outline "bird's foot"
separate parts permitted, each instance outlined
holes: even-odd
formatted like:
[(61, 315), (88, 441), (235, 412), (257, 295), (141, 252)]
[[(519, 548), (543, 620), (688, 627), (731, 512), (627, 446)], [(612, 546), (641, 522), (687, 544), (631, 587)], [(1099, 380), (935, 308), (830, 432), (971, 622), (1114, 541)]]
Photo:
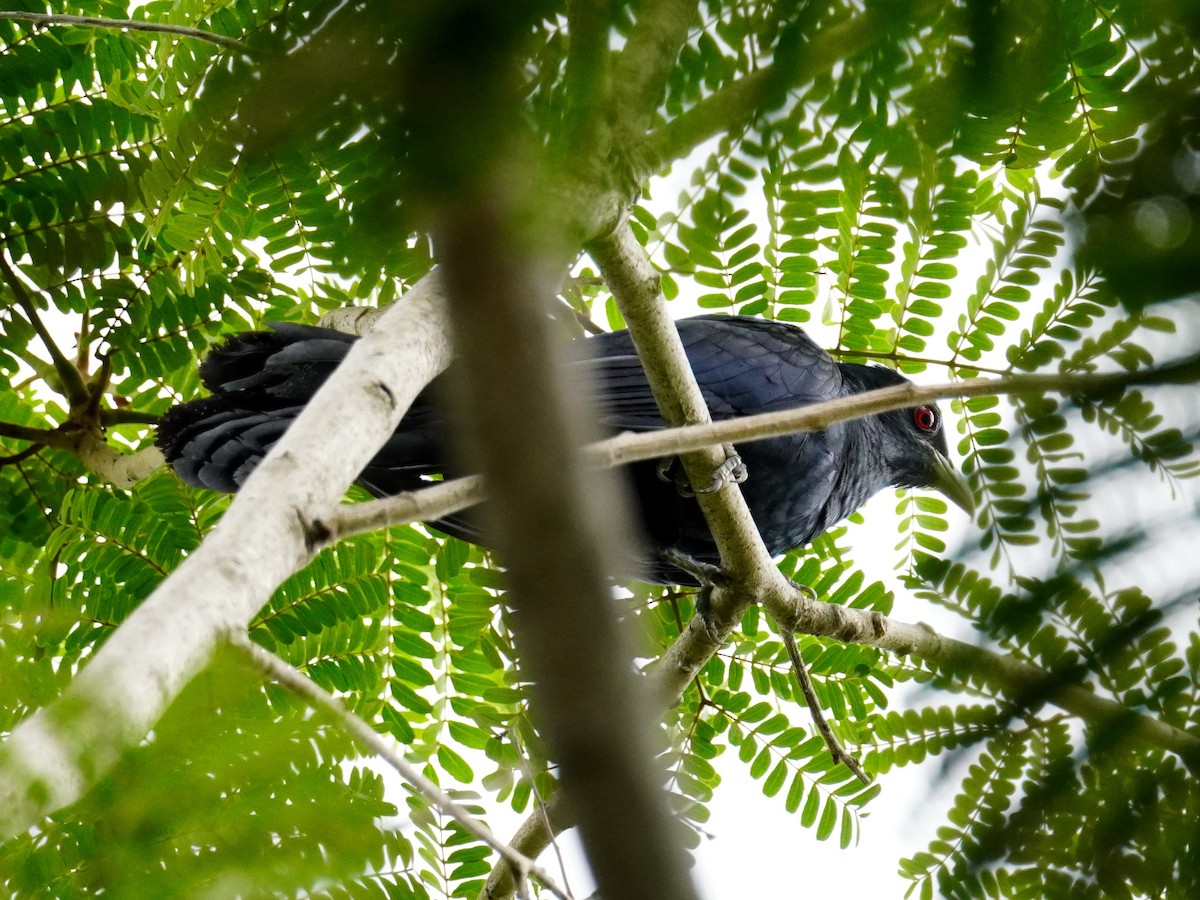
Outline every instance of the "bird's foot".
[(656, 475), (659, 480), (665, 482), (674, 482), (678, 483), (682, 475), (677, 468), (679, 461), (678, 457), (671, 456), (659, 459), (656, 466)]
[(789, 579), (789, 583), (806, 598), (809, 602), (816, 602), (818, 599), (818, 595), (815, 589), (809, 585), (805, 584)]
[(691, 484), (678, 464), (678, 457), (671, 457), (660, 460), (657, 467), (657, 475), (660, 480), (674, 483), (681, 496), (688, 497), (703, 494), (715, 493), (728, 483), (741, 484), (747, 480), (748, 470), (744, 462), (731, 445), (725, 445), (726, 457), (725, 461), (715, 469), (708, 485), (697, 489)]
[(705, 488), (693, 488), (694, 493), (699, 494), (715, 493), (728, 483), (740, 484), (746, 481), (748, 475), (748, 471), (741, 457), (728, 446), (726, 460), (714, 471), (711, 481)]
[(727, 587), (727, 578), (720, 567), (696, 559), (676, 549), (672, 548), (660, 552), (660, 560), (689, 574), (700, 586), (695, 602), (697, 614), (700, 618), (709, 637), (716, 644), (722, 643), (721, 631), (711, 619), (712, 605), (712, 596), (715, 589)]
[[(818, 593), (810, 586), (788, 578), (789, 585), (798, 593), (789, 598), (789, 602), (785, 604), (787, 619), (779, 621), (780, 626), (792, 632), (804, 630), (803, 626), (810, 618), (810, 606), (818, 600)], [(780, 608), (775, 615), (781, 615), (784, 611)]]

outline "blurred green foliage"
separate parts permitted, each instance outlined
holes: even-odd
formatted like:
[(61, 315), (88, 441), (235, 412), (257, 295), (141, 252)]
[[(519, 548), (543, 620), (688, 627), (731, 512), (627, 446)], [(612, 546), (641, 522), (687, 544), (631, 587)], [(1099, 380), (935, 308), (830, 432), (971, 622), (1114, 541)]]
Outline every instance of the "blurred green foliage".
[[(636, 141), (603, 146), (602, 165), (575, 175), (599, 192), (635, 182), (640, 191), (630, 222), (663, 271), (664, 290), (708, 308), (803, 323), (840, 358), (881, 362), (916, 376), (1138, 368), (1195, 350), (1200, 194), (1198, 14), (1189, 0), (777, 4), (701, 2)], [(107, 408), (153, 415), (198, 391), (196, 361), (219, 336), (274, 320), (309, 321), (335, 306), (393, 301), (433, 265), (422, 218), (464, 172), (428, 148), (487, 139), (487, 123), (456, 118), (448, 86), (422, 79), (421, 60), (454, 33), (488, 75), (502, 38), (524, 63), (503, 89), (523, 92), (529, 142), (552, 172), (578, 159), (580, 142), (604, 141), (603, 77), (648, 4), (608, 3), (599, 41), (571, 33), (579, 4), (483, 8), (419, 3), (401, 13), (377, 3), (152, 2), (130, 11), (118, 2), (81, 2), (73, 12), (200, 26), (250, 44), (246, 58), (202, 41), (133, 32), (0, 22), (0, 246), (45, 318), (113, 367)], [(985, 645), (1194, 735), (1200, 734), (1200, 633), (1196, 570), (1186, 559), (1164, 598), (1128, 578), (1131, 566), (1195, 524), (1193, 503), (1166, 504), (1148, 524), (1129, 498), (1169, 493), (1194, 498), (1196, 408), (1177, 392), (1147, 391), (1105, 400), (975, 398), (956, 405), (959, 452), (981, 507), (970, 554), (946, 546), (951, 521), (941, 499), (905, 494), (896, 502), (896, 549), (863, 545), (859, 516), (780, 564), (826, 599), (887, 614), (919, 615), (913, 594), (956, 612)], [(486, 850), (411, 794), (402, 812), (335, 727), (223, 658), (182, 696), (148, 739), (81, 802), (0, 849), (0, 884), (14, 896), (188, 895), (474, 896), (491, 863)], [(1200, 813), (1194, 766), (1125, 734), (1065, 718), (1036, 694), (1013, 700), (988, 684), (860, 646), (810, 638), (801, 642), (823, 704), (875, 774), (957, 752), (967, 764), (945, 825), (900, 867), (919, 897), (1179, 897), (1200, 895)], [(286, 581), (250, 625), (250, 636), (342, 699), (463, 800), (528, 812), (556, 783), (532, 723), (501, 600), (502, 573), (482, 550), (414, 526), (347, 540)], [(0, 729), (51, 702), (107, 636), (213, 527), (226, 500), (186, 489), (164, 471), (123, 492), (103, 485), (62, 450), (34, 452), (7, 431), (0, 443)], [(723, 766), (740, 765), (817, 839), (853, 843), (874, 795), (832, 764), (789, 679), (783, 646), (756, 608), (663, 723), (672, 750), (670, 789), (695, 844)], [(51, 428), (67, 418), (45, 351), (9, 282), (0, 287), (0, 425)], [(690, 598), (634, 585), (627, 606), (651, 658), (669, 644), (692, 609)], [(562, 295), (580, 316), (618, 326), (620, 316), (582, 258)], [(665, 147), (686, 156), (665, 181), (640, 167)], [(936, 686), (929, 704), (891, 710), (903, 686)], [(134, 421), (109, 428), (112, 443), (146, 444), (148, 429)], [(773, 60), (771, 92), (737, 93)], [(559, 217), (578, 197), (538, 194), (535, 200)], [(673, 127), (712, 140), (681, 148), (665, 139)]]

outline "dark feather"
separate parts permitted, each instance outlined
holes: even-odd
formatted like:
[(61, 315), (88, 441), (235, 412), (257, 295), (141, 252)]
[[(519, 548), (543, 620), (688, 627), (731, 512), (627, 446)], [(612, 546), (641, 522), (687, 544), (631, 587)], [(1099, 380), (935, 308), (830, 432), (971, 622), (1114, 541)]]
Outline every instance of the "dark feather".
[[(272, 331), (236, 335), (204, 361), (200, 375), (214, 396), (176, 406), (160, 422), (158, 443), (181, 477), (191, 485), (226, 491), (236, 490), (353, 345), (353, 337), (309, 326), (275, 325)], [(747, 443), (738, 448), (750, 474), (741, 488), (770, 553), (777, 554), (805, 545), (887, 485), (946, 487), (946, 441), (941, 429), (921, 430), (910, 409), (834, 425), (826, 430)], [(703, 316), (678, 321), (681, 340), (714, 420), (795, 407), (906, 381), (885, 368), (837, 363), (797, 327), (745, 317)], [(705, 563), (720, 562), (697, 502), (660, 477), (657, 461), (630, 465), (641, 531), (653, 550), (650, 578), (666, 583), (690, 583), (691, 577), (660, 560), (661, 551), (672, 548)], [(453, 474), (446, 439), (446, 423), (436, 382), (421, 394), (396, 431), (359, 476), (358, 482), (378, 497), (420, 487), (433, 475)], [(584, 365), (594, 377), (603, 424), (612, 431), (647, 431), (665, 427), (627, 332), (616, 332), (587, 339)], [(433, 524), (454, 535), (479, 543), (483, 537), (469, 511)], [(958, 503), (970, 503), (963, 484), (955, 483), (948, 492)]]

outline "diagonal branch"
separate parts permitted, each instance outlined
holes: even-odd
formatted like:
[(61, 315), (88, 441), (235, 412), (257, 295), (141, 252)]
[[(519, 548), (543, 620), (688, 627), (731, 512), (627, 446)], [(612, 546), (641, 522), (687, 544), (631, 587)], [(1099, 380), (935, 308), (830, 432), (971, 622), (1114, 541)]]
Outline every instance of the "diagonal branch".
[(24, 449), (13, 454), (0, 456), (0, 467), (19, 463), (35, 455), (43, 449), (44, 445), (38, 443), (34, 443)]
[(811, 713), (815, 727), (822, 736), (835, 763), (844, 764), (862, 784), (869, 785), (871, 780), (855, 757), (847, 751), (833, 732), (821, 708), (811, 677), (804, 662), (793, 632), (784, 628), (781, 632), (781, 639), (791, 663), (794, 674)]
[(550, 893), (564, 900), (570, 900), (570, 895), (556, 884), (552, 877), (528, 858), (497, 838), (488, 827), (449, 797), (436, 783), (425, 777), (364, 720), (346, 708), (344, 704), (284, 660), (242, 637), (232, 642), (233, 646), (242, 652), (254, 667), (313, 706), (327, 713), (369, 751), (383, 760), (437, 808), (460, 824), (466, 831), (491, 848), (524, 876), (532, 875), (540, 881)]
[[(656, 270), (630, 228), (623, 226), (592, 245), (591, 252), (607, 282), (622, 313), (662, 415), (669, 425), (709, 422), (710, 416), (673, 321), (669, 316)], [(757, 593), (766, 588), (781, 599), (789, 593), (797, 604), (815, 602), (781, 576), (764, 544), (738, 485), (728, 480), (717, 491), (696, 493), (696, 499), (720, 553), (722, 574), (736, 583), (735, 589), (714, 592), (714, 599), (726, 595), (727, 603), (713, 602), (706, 626), (727, 633), (727, 627), (740, 620)], [(844, 761), (854, 774), (867, 782), (857, 761), (843, 750), (824, 720), (807, 671), (790, 630), (784, 629), (793, 667), (820, 733), (825, 737), (835, 761)], [(679, 456), (690, 485), (707, 484), (713, 472), (724, 467), (731, 449), (709, 447)]]
[(43, 429), (0, 421), (0, 437), (37, 443), (37, 444), (53, 446), (59, 432), (55, 429)]
[(232, 38), (193, 27), (126, 19), (115, 19), (59, 14), (48, 14), (18, 11), (0, 11), (0, 20), (28, 21), (36, 27), (57, 26), (78, 26), (107, 29), (136, 31), (165, 34), (196, 39), (230, 49), (247, 50), (246, 45)]
[[(763, 603), (771, 608), (782, 632), (789, 631), (876, 647), (893, 653), (918, 657), (961, 683), (973, 678), (997, 688), (1021, 707), (1050, 703), (1083, 721), (1095, 732), (1156, 746), (1177, 754), (1194, 771), (1200, 771), (1200, 737), (1101, 696), (1078, 683), (1063, 683), (1059, 675), (982, 647), (945, 637), (923, 623), (911, 624), (890, 619), (878, 613), (821, 602), (798, 602), (791, 617), (783, 604), (803, 599), (802, 592), (793, 588), (793, 597), (764, 596)], [(662, 711), (674, 705), (733, 629), (722, 630), (716, 641), (699, 617), (694, 617), (648, 675)], [(554, 837), (540, 812), (528, 818), (511, 838), (513, 848), (534, 858)], [(512, 894), (512, 872), (504, 865), (498, 865), (489, 878), (486, 900), (500, 900)], [(575, 824), (553, 797), (547, 808), (550, 825), (556, 834)]]
[[(938, 635), (926, 626), (896, 621), (871, 613), (818, 602), (811, 606), (818, 614), (808, 615), (800, 633), (867, 645), (952, 666), (963, 663), (965, 672), (994, 676), (999, 687), (1022, 688), (1045, 674), (1035, 667), (1013, 662), (1008, 657)], [(477, 476), (470, 476), (374, 503), (340, 507), (338, 512), (317, 524), (329, 543), (376, 528), (438, 518), (471, 506), (485, 499), (483, 480)], [(666, 705), (674, 704), (696, 672), (707, 662), (710, 639), (700, 640), (701, 634), (687, 638), (686, 645), (675, 644), (655, 670), (656, 692)], [(590, 454), (594, 459), (603, 458), (611, 465), (615, 457), (621, 462), (672, 455), (703, 441), (713, 443), (713, 430), (729, 422), (670, 430), (680, 440), (635, 453), (612, 453), (611, 446), (625, 444), (632, 435), (623, 435), (593, 446)], [(1200, 752), (1200, 739), (1146, 717), (1136, 733), (1157, 746), (1186, 755)], [(1087, 720), (1117, 717), (1125, 708), (1115, 702), (1099, 699), (1099, 706), (1089, 700), (1064, 709)], [(953, 395), (952, 390), (920, 395), (926, 400)], [(893, 400), (889, 410), (903, 405)], [(1040, 376), (1015, 376), (1020, 379)]]
[[(590, 245), (589, 251), (606, 280), (621, 311), (664, 419), (673, 426), (710, 421), (709, 413), (660, 290), (660, 278), (629, 226), (623, 224), (616, 231)], [(737, 619), (752, 600), (752, 587), (745, 579), (755, 579), (754, 573), (774, 569), (739, 489), (731, 482), (716, 492), (697, 494), (697, 500), (719, 548), (725, 574), (747, 585), (746, 600)], [(691, 484), (708, 484), (712, 473), (725, 463), (726, 454), (718, 448), (709, 447), (679, 456)], [(715, 606), (713, 624), (720, 625), (726, 611)]]
[[(609, 468), (636, 462), (675, 456), (728, 444), (737, 444), (805, 431), (821, 430), (839, 422), (943, 399), (1012, 394), (1061, 393), (1080, 397), (1103, 396), (1135, 385), (1192, 384), (1200, 380), (1200, 354), (1177, 362), (1141, 372), (1014, 375), (991, 379), (974, 379), (920, 386), (909, 384), (888, 387), (807, 406), (737, 418), (641, 433), (624, 433), (590, 445), (584, 451), (591, 466)], [(467, 476), (375, 501), (341, 506), (323, 522), (330, 544), (354, 535), (386, 527), (441, 518), (484, 501), (485, 485), (479, 476)]]
[[(954, 671), (977, 674), (1023, 696), (1034, 682), (1043, 682), (1049, 677), (1039, 669), (971, 645), (943, 638), (927, 628), (887, 622), (882, 616), (810, 600), (772, 564), (735, 485), (726, 485), (720, 492), (697, 496), (721, 554), (722, 568), (732, 587), (714, 591), (710, 624), (717, 626), (719, 638), (726, 636), (751, 602), (758, 600), (781, 626), (805, 633), (867, 644), (900, 653), (912, 653)], [(632, 330), (633, 316), (660, 329), (664, 323), (671, 334), (651, 338), (655, 352), (640, 356), (646, 369), (659, 369), (650, 381), (670, 384), (703, 402), (681, 347), (678, 353), (663, 353), (659, 346), (679, 342), (645, 252), (626, 228), (605, 242), (600, 264)], [(1141, 738), (1189, 758), (1200, 758), (1200, 739), (1075, 686), (1047, 691), (1045, 699), (1090, 722), (1130, 716), (1139, 723), (1132, 731)], [(1106, 393), (1119, 391), (1125, 384), (1193, 383), (1200, 372), (1200, 353), (1179, 363), (1136, 375), (1127, 374), (1024, 376), (1024, 389)], [(703, 625), (693, 619), (679, 640), (667, 650), (656, 672), (661, 692), (668, 698), (678, 697), (717, 646)], [(860, 413), (877, 412), (892, 402), (909, 407), (926, 389), (935, 394), (946, 387), (962, 396), (995, 393), (996, 379), (974, 379), (963, 384), (921, 388), (904, 385), (851, 398), (839, 415), (856, 405)], [(717, 423), (711, 433), (721, 439), (724, 423)], [(755, 562), (766, 557), (766, 566)]]
[(4, 254), (0, 251), (0, 273), (21, 306), (50, 356), (66, 397), (72, 405), (84, 402), (88, 399), (88, 389), (78, 368), (63, 354), (42, 322), (33, 299), (20, 278), (9, 263)]
[(0, 437), (32, 442), (32, 447), (0, 460), (1, 465), (20, 461), (45, 446), (74, 454), (88, 471), (118, 487), (129, 488), (163, 464), (163, 456), (157, 448), (151, 446), (132, 453), (125, 453), (109, 445), (100, 430), (89, 427), (85, 423), (68, 422), (54, 429), (42, 429), (0, 421)]

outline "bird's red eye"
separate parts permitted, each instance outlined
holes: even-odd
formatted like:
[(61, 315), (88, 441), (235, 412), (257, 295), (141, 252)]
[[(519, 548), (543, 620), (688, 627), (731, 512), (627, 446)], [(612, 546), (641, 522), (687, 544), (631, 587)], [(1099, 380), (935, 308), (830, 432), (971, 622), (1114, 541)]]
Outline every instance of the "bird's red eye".
[(934, 432), (940, 427), (940, 416), (935, 406), (927, 405), (918, 407), (913, 410), (913, 421), (917, 428), (924, 432)]

